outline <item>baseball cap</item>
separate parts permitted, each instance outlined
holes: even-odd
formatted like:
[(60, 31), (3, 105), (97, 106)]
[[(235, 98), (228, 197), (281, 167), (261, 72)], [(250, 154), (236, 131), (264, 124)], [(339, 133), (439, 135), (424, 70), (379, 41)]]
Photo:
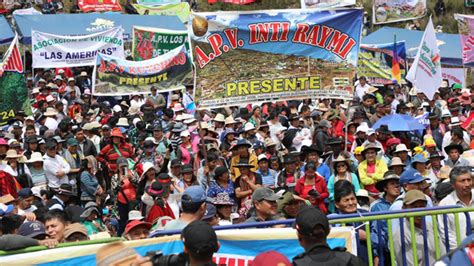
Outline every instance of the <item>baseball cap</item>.
[(173, 159), (171, 162), (171, 167), (181, 166), (182, 165), (180, 160), (176, 159)]
[(258, 188), (253, 192), (252, 197), (252, 201), (260, 201), (264, 200), (271, 201), (275, 201), (279, 199), (279, 196), (274, 193), (274, 191), (269, 188), (263, 187), (259, 188)]
[(33, 196), (33, 193), (31, 189), (29, 188), (24, 188), (18, 191), (18, 198), (22, 198), (23, 199)]
[(18, 234), (24, 236), (32, 238), (42, 239), (46, 236), (48, 236), (48, 234), (46, 233), (44, 225), (40, 222), (36, 221), (31, 221), (33, 222), (26, 222), (24, 223), (19, 227)]
[(0, 216), (6, 215), (12, 213), (14, 209), (14, 206), (11, 204), (5, 205), (7, 204), (0, 203)]
[(404, 171), (400, 177), (400, 185), (409, 184), (413, 184), (421, 182), (427, 179), (428, 178), (423, 177), (417, 170), (413, 169), (406, 169), (408, 170)]
[(86, 236), (87, 236), (87, 229), (82, 224), (78, 223), (73, 223), (67, 226), (66, 227), (64, 233), (64, 238), (68, 238), (70, 236), (75, 233), (80, 233)]
[(408, 205), (412, 204), (417, 201), (423, 201), (427, 202), (425, 194), (419, 190), (418, 190), (414, 189), (416, 190), (411, 190), (406, 193), (404, 197), (403, 202), (406, 205)]
[(301, 209), (298, 213), (296, 218), (294, 227), (300, 234), (308, 236), (312, 236), (314, 228), (319, 225), (322, 226), (328, 236), (330, 229), (328, 220), (325, 214), (318, 209), (313, 207), (306, 207)]
[(78, 146), (79, 144), (79, 142), (74, 138), (69, 138), (67, 141), (67, 145), (70, 146)]
[(138, 226), (142, 226), (142, 225), (147, 227), (147, 229), (150, 229), (152, 225), (152, 224), (138, 220), (135, 220), (131, 221), (126, 225), (124, 234), (126, 235), (127, 234), (134, 228)]
[(261, 253), (256, 256), (250, 266), (290, 266), (292, 265), (288, 258), (282, 254), (276, 251), (267, 251), (262, 253)]
[(141, 213), (140, 211), (136, 210), (131, 210), (133, 211), (129, 211), (128, 216), (129, 216), (128, 220), (130, 221), (137, 220), (139, 221), (144, 219), (144, 218)]
[(206, 210), (204, 215), (202, 219), (202, 220), (206, 220), (210, 219), (216, 215), (217, 211), (216, 207), (213, 204), (209, 203), (207, 204), (206, 205)]
[(182, 196), (182, 202), (193, 203), (198, 203), (205, 202), (207, 198), (204, 189), (200, 186), (189, 186), (184, 192)]
[(185, 227), (182, 232), (181, 237), (185, 247), (191, 252), (197, 254), (208, 254), (217, 251), (218, 247), (218, 243), (217, 236), (213, 228), (207, 223), (203, 221), (198, 220), (194, 221)]

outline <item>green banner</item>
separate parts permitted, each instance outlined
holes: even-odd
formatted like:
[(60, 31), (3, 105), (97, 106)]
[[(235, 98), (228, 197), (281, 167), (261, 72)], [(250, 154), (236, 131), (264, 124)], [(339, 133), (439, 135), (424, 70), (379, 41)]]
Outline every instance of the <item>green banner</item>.
[(189, 52), (189, 45), (187, 41), (188, 34), (187, 31), (173, 31), (164, 29), (143, 27), (134, 27), (133, 31), (132, 54), (135, 61), (139, 61), (151, 59), (157, 57), (166, 53), (180, 46), (185, 45)]
[(0, 79), (0, 125), (5, 125), (7, 121), (15, 116), (15, 111), (22, 110), (28, 115), (32, 114), (25, 81), (23, 74), (15, 72), (4, 72)]
[(173, 4), (159, 5), (153, 6), (147, 5), (133, 4), (134, 7), (140, 15), (156, 15), (173, 16), (177, 16), (183, 23), (188, 21), (190, 14), (190, 7), (188, 3), (182, 2), (183, 3)]

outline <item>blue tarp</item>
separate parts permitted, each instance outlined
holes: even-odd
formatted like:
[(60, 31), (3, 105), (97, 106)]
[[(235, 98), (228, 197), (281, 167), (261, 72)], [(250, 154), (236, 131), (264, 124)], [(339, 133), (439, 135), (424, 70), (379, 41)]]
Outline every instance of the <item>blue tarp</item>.
[(43, 15), (13, 15), (17, 25), (18, 33), (21, 37), (21, 42), (25, 44), (31, 44), (31, 33), (32, 29), (38, 31), (60, 35), (86, 35), (105, 30), (111, 27), (121, 26), (124, 30), (124, 39), (132, 39), (132, 34), (133, 26), (157, 27), (172, 30), (186, 30), (184, 24), (175, 16), (163, 16), (155, 15), (149, 16), (114, 13), (90, 13), (86, 14), (65, 14)]
[[(415, 57), (424, 32), (390, 27), (384, 27), (364, 37), (361, 44), (376, 44), (393, 43), (395, 34), (397, 41), (405, 41), (406, 45), (407, 58), (413, 58)], [(462, 66), (461, 42), (460, 37), (458, 34), (436, 33), (441, 56), (441, 63), (447, 65)]]
[(11, 42), (14, 38), (15, 35), (10, 26), (8, 22), (5, 17), (4, 15), (0, 16), (0, 45), (5, 45), (11, 43)]

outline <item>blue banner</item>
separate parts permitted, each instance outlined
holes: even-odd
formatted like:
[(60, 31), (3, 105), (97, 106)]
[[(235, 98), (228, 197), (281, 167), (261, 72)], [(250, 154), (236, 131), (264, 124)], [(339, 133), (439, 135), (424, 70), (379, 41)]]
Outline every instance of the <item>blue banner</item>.
[(349, 98), (351, 81), (357, 64), (363, 13), (362, 8), (326, 11), (308, 10), (279, 10), (244, 12), (196, 13), (191, 19), (189, 29), (193, 47), (194, 62), (196, 66), (196, 98), (200, 107), (232, 105), (243, 103), (265, 101), (282, 98), (290, 98), (295, 99), (313, 97), (338, 98)]

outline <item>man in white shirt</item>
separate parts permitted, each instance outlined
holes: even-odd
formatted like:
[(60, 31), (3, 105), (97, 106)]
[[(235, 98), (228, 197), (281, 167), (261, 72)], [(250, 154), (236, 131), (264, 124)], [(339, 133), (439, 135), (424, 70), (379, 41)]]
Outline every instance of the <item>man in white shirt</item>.
[[(452, 206), (454, 205), (462, 207), (474, 207), (473, 197), (474, 193), (474, 189), (472, 189), (472, 180), (470, 167), (461, 166), (463, 167), (454, 167), (450, 173), (449, 177), (454, 189), (454, 191), (444, 198), (439, 204), (439, 206)], [(452, 250), (457, 247), (456, 230), (454, 216), (453, 214), (447, 214), (447, 222), (449, 241), (449, 249)], [(466, 217), (463, 212), (458, 214), (459, 220), (459, 226), (461, 239), (459, 239), (459, 244), (466, 236)], [(441, 214), (438, 219), (439, 223), (439, 230), (442, 242), (446, 246), (445, 231), (445, 225)], [(470, 213), (471, 225), (474, 221), (474, 211)]]
[(359, 85), (358, 83), (355, 87), (355, 96), (359, 97), (359, 99), (362, 99), (365, 94), (366, 94), (368, 90), (371, 87), (368, 83), (367, 85), (366, 78), (364, 77), (360, 77), (359, 80)]
[(69, 184), (69, 180), (67, 175), (70, 171), (70, 167), (64, 158), (58, 155), (56, 151), (57, 143), (53, 140), (49, 140), (46, 144), (47, 151), (44, 157), (44, 163), (43, 168), (44, 166), (45, 175), (48, 181), (48, 186), (51, 188), (58, 188), (62, 184)]

